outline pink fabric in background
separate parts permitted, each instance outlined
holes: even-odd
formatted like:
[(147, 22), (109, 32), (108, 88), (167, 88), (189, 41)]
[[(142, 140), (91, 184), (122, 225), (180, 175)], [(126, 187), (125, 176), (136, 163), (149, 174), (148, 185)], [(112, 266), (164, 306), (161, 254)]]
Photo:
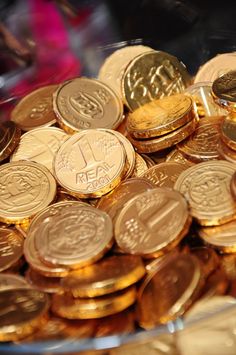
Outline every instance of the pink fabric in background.
[(28, 0), (29, 8), (29, 25), (32, 36), (36, 44), (35, 57), (32, 72), (15, 86), (11, 93), (12, 96), (20, 97), (39, 87), (53, 83), (59, 83), (67, 79), (80, 75), (80, 64), (79, 60), (75, 55), (70, 48), (68, 34), (61, 14), (54, 3), (46, 0)]

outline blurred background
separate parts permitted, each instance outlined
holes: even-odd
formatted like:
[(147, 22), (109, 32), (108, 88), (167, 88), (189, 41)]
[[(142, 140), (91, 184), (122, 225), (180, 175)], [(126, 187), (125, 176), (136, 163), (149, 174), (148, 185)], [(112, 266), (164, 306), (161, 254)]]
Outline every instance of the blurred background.
[(127, 44), (145, 44), (157, 49), (163, 50), (175, 55), (185, 63), (190, 73), (194, 75), (201, 64), (218, 53), (236, 50), (236, 5), (235, 0), (218, 1), (214, 0), (86, 0), (0, 0), (0, 112), (6, 111), (13, 102), (35, 88), (52, 83), (58, 83), (69, 78), (80, 75), (95, 76), (105, 57), (115, 50)]

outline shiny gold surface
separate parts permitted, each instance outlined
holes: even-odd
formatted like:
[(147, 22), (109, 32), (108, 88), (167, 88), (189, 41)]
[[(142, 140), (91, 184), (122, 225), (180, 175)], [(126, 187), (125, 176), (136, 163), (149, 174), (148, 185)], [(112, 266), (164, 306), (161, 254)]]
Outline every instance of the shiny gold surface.
[(27, 95), (22, 99), (18, 103), (11, 113), (11, 120), (15, 122), (23, 131), (28, 131), (34, 128), (45, 126), (50, 126), (56, 122), (56, 117), (53, 111), (53, 93), (57, 90), (58, 85), (50, 85), (38, 89), (34, 91)]
[(73, 79), (61, 84), (55, 94), (53, 100), (53, 107), (59, 124), (66, 132), (71, 133), (84, 129), (101, 128), (110, 128), (114, 129), (119, 126), (123, 118), (123, 106), (121, 100), (113, 90), (104, 83), (98, 80), (82, 77)]
[(59, 276), (58, 278), (47, 277), (39, 273), (31, 268), (30, 268), (25, 272), (25, 277), (29, 285), (33, 288), (40, 291), (47, 293), (59, 293), (63, 291), (61, 286), (60, 284), (60, 280)]
[(108, 57), (106, 59), (100, 69), (98, 74), (98, 78), (102, 81), (106, 83), (117, 92), (118, 96), (122, 98), (121, 85), (121, 81), (125, 70), (127, 66), (136, 56), (146, 52), (149, 52), (153, 49), (149, 47), (141, 45), (133, 45), (131, 46), (127, 46), (123, 48), (119, 49), (114, 52)]
[(190, 213), (201, 225), (212, 226), (228, 222), (235, 218), (236, 214), (236, 205), (230, 192), (230, 182), (235, 169), (235, 165), (226, 161), (218, 160), (220, 161), (211, 161), (200, 163), (189, 168), (181, 173), (175, 184), (174, 188), (183, 194), (188, 202), (190, 207)]
[(56, 153), (65, 140), (69, 138), (69, 137), (65, 132), (60, 129), (53, 127), (45, 127), (41, 128), (34, 129), (26, 133), (21, 137), (19, 145), (16, 149), (9, 160), (14, 161), (18, 161), (22, 160), (33, 161), (41, 164), (45, 166), (53, 174), (53, 160)]
[(212, 93), (217, 103), (222, 106), (227, 108), (229, 111), (234, 110), (236, 109), (236, 97), (235, 93), (236, 79), (236, 70), (234, 70), (226, 73), (215, 80), (212, 85)]
[(121, 181), (123, 171), (125, 164), (125, 156), (124, 149), (119, 140), (114, 134), (106, 132), (102, 130), (88, 130), (74, 135), (63, 144), (56, 155), (54, 167), (55, 175), (58, 182), (62, 187), (74, 193), (82, 198), (99, 197), (113, 189)]
[(99, 318), (114, 314), (119, 312), (127, 308), (135, 302), (136, 296), (136, 288), (132, 286), (127, 289), (108, 296), (102, 296), (98, 298), (92, 299), (78, 298), (76, 299), (71, 296), (66, 294), (62, 295), (57, 294), (53, 295), (52, 302), (52, 310), (55, 314), (64, 318), (73, 319), (82, 319)]
[(176, 94), (168, 97), (164, 97), (158, 100), (154, 100), (140, 107), (133, 112), (128, 115), (127, 125), (127, 129), (130, 135), (137, 139), (151, 138), (164, 135), (176, 129), (181, 127), (190, 121), (194, 118), (192, 99), (184, 94)]
[(175, 162), (183, 164), (190, 166), (189, 167), (194, 164), (192, 161), (190, 161), (184, 157), (184, 155), (177, 149), (173, 149), (166, 157), (166, 162)]
[(111, 193), (104, 196), (99, 200), (96, 207), (106, 212), (111, 217), (114, 223), (116, 217), (118, 216), (123, 207), (130, 199), (138, 194), (151, 189), (155, 186), (150, 182), (145, 179), (139, 178), (131, 178), (124, 182), (123, 182), (112, 191)]
[(129, 255), (121, 255), (117, 256), (111, 256), (97, 263), (69, 273), (61, 282), (62, 287), (67, 291), (70, 291), (74, 297), (96, 297), (111, 293), (125, 288), (133, 284), (142, 278), (145, 274), (145, 268), (140, 257)]
[(122, 93), (124, 101), (130, 110), (132, 111), (145, 104), (155, 99), (157, 99), (177, 93), (179, 93), (183, 91), (189, 82), (190, 77), (189, 76), (184, 65), (178, 61), (176, 57), (172, 56), (167, 53), (159, 51), (151, 51), (135, 57), (127, 67), (122, 78)]
[(154, 139), (150, 139), (140, 140), (135, 139), (129, 135), (128, 138), (130, 141), (132, 143), (139, 153), (151, 153), (160, 151), (167, 148), (171, 147), (187, 138), (187, 137), (193, 133), (196, 128), (197, 124), (197, 122), (194, 118), (193, 120), (189, 122), (183, 126), (177, 129), (172, 132), (159, 137)]
[(150, 168), (140, 176), (150, 181), (155, 185), (161, 187), (166, 187), (173, 188), (174, 185), (179, 175), (190, 166), (182, 164), (175, 162), (164, 162)]
[(213, 82), (219, 77), (225, 74), (230, 70), (236, 70), (236, 52), (231, 52), (233, 53), (227, 53), (219, 54), (214, 57), (202, 65), (198, 71), (194, 79), (194, 83), (201, 82)]
[(198, 234), (201, 239), (208, 245), (221, 251), (225, 253), (235, 253), (236, 251), (236, 234), (235, 230), (236, 226), (236, 221), (232, 221), (221, 225), (222, 226), (209, 227), (201, 228), (198, 230)]
[(194, 84), (190, 86), (185, 89), (184, 93), (191, 96), (193, 102), (195, 113), (196, 114), (198, 118), (202, 118), (212, 116), (219, 116), (226, 115), (228, 111), (224, 109), (217, 104), (214, 100), (212, 96), (212, 82), (200, 82)]
[(136, 153), (135, 154), (135, 166), (133, 172), (132, 177), (138, 177), (142, 176), (143, 173), (148, 170), (148, 168), (147, 164), (145, 160), (140, 154)]
[(137, 305), (138, 321), (141, 327), (147, 329), (152, 328), (161, 323), (165, 323), (174, 319), (183, 314), (186, 309), (195, 301), (201, 289), (202, 283), (202, 276), (200, 266), (198, 262), (192, 255), (180, 255), (167, 257), (164, 263), (160, 263), (158, 268), (147, 276), (138, 292)]
[(219, 155), (218, 148), (220, 140), (220, 126), (223, 120), (223, 116), (217, 116), (215, 117), (210, 117), (204, 118), (200, 120), (198, 126), (192, 135), (182, 142), (180, 142), (177, 146), (178, 149), (186, 158), (195, 162), (199, 162), (214, 159), (219, 159)]
[(221, 133), (221, 138), (224, 143), (230, 148), (235, 151), (236, 151), (236, 114), (234, 113), (232, 113), (227, 116), (226, 116), (222, 122), (220, 133)]
[(13, 273), (0, 273), (0, 292), (7, 290), (13, 289), (14, 290), (18, 288), (29, 288), (30, 286), (25, 279), (21, 276), (12, 274)]
[(109, 316), (99, 319), (98, 326), (96, 330), (95, 337), (101, 337), (120, 334), (126, 334), (134, 332), (135, 328), (134, 315), (131, 311), (125, 310), (125, 311)]
[(12, 266), (22, 257), (23, 253), (23, 249), (24, 237), (12, 229), (8, 228), (0, 228), (0, 271), (6, 270)]
[(20, 140), (21, 131), (20, 129), (14, 122), (10, 121), (5, 121), (7, 122), (1, 122), (0, 125), (0, 161), (2, 161), (9, 157), (11, 155), (15, 148), (18, 144)]
[(0, 167), (0, 183), (1, 187), (0, 192), (0, 217), (1, 221), (12, 223), (19, 223), (26, 222), (34, 215), (45, 208), (54, 200), (56, 193), (56, 184), (55, 180), (48, 170), (44, 166), (31, 162), (12, 162), (1, 166)]
[(115, 222), (115, 238), (118, 245), (121, 249), (127, 253), (141, 255), (148, 257), (158, 256), (171, 249), (178, 244), (181, 239), (185, 236), (188, 231), (190, 223), (187, 204), (182, 195), (167, 188), (156, 188), (133, 197), (124, 207)]
[(26, 336), (26, 335), (30, 334), (42, 325), (42, 318), (45, 314), (48, 309), (49, 305), (49, 300), (46, 294), (35, 290), (29, 289), (14, 289), (10, 290), (0, 291), (0, 308), (1, 312), (0, 325), (0, 341), (7, 341), (16, 340)]
[[(42, 261), (56, 266), (60, 265), (75, 268), (90, 264), (101, 258), (112, 245), (112, 223), (111, 219), (106, 213), (86, 204), (78, 202), (65, 203), (53, 205), (57, 207), (50, 206), (48, 210), (43, 212), (40, 216), (36, 216), (36, 220), (33, 220), (29, 230), (29, 236), (33, 235), (36, 248)], [(44, 220), (40, 225), (36, 224), (39, 219)]]

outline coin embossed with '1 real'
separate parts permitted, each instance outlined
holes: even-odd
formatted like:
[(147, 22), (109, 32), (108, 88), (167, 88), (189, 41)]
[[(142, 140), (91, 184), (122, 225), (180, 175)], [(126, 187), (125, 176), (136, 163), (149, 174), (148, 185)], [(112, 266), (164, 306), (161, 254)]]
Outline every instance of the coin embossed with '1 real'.
[(188, 207), (186, 201), (181, 194), (164, 187), (153, 189), (136, 196), (127, 203), (121, 211), (115, 223), (115, 238), (118, 245), (121, 249), (127, 253), (141, 255), (145, 257), (153, 257), (161, 255), (166, 251), (171, 249), (178, 244), (181, 239), (187, 234), (191, 221), (188, 211)]

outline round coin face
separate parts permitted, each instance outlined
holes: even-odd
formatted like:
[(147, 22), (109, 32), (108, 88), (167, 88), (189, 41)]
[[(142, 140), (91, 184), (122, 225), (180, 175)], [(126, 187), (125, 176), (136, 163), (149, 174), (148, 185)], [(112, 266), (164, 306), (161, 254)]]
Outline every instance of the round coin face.
[(190, 166), (182, 164), (181, 163), (173, 162), (164, 162), (150, 168), (142, 174), (142, 177), (148, 180), (154, 184), (155, 185), (161, 187), (167, 187), (172, 188), (174, 185), (179, 175)]
[(184, 94), (176, 94), (168, 97), (164, 97), (161, 99), (152, 101), (140, 107), (136, 110), (129, 114), (127, 122), (127, 129), (129, 133), (133, 136), (138, 139), (149, 138), (163, 135), (172, 131), (182, 126), (194, 118), (192, 107), (192, 99)]
[(183, 154), (189, 159), (196, 162), (199, 162), (212, 159), (219, 159), (220, 155), (219, 156), (218, 148), (220, 140), (220, 126), (222, 122), (223, 117), (219, 116), (220, 117), (214, 117), (204, 118), (200, 120), (198, 126), (192, 135), (185, 140), (179, 143), (177, 147), (179, 151)]
[(144, 53), (134, 58), (125, 70), (122, 80), (122, 93), (124, 101), (131, 111), (132, 111), (145, 104), (153, 100), (161, 98), (165, 96), (169, 96), (173, 94), (183, 92), (189, 81), (189, 76), (184, 65), (179, 62), (177, 58), (161, 51), (153, 51)]
[(101, 258), (112, 245), (112, 239), (113, 235), (112, 228), (112, 222), (109, 216), (104, 212), (99, 210), (94, 207), (77, 202), (68, 206), (65, 202), (65, 206), (55, 212), (57, 213), (46, 219), (44, 217), (44, 221), (35, 231), (31, 224), (29, 233), (33, 232), (35, 240), (35, 246), (42, 260), (57, 265), (64, 265), (73, 268), (90, 264), (95, 261)]
[(0, 123), (0, 161), (2, 161), (10, 156), (18, 144), (20, 140), (21, 132), (20, 128), (13, 122), (11, 121), (8, 121)]
[(6, 270), (7, 269), (13, 265), (21, 258), (23, 254), (23, 250), (24, 238), (20, 233), (18, 233), (12, 229), (8, 228), (0, 228), (0, 271)]
[(53, 167), (52, 165), (54, 157), (56, 153), (65, 140), (69, 137), (65, 132), (60, 129), (53, 127), (45, 127), (41, 128), (35, 129), (26, 133), (21, 137), (20, 142), (17, 148), (12, 155), (10, 161), (18, 161), (22, 160), (33, 161), (41, 164), (48, 168), (51, 173), (53, 172)]
[(190, 214), (202, 225), (217, 225), (232, 220), (236, 214), (236, 206), (230, 191), (230, 183), (232, 176), (235, 171), (235, 165), (229, 162), (218, 160), (220, 161), (212, 161), (200, 163), (191, 167), (180, 174), (175, 184), (174, 188), (184, 195), (190, 206)]
[(38, 89), (32, 92), (23, 98), (16, 106), (11, 113), (11, 120), (15, 122), (23, 131), (28, 131), (34, 128), (45, 126), (50, 126), (56, 122), (56, 117), (53, 110), (53, 94), (56, 90), (58, 86), (56, 85), (50, 85)]
[(139, 290), (137, 299), (138, 303), (138, 320), (140, 325), (146, 329), (151, 328), (161, 323), (165, 323), (174, 319), (184, 313), (184, 312), (197, 297), (201, 288), (201, 279), (202, 275), (200, 266), (197, 260), (192, 255), (186, 254), (167, 257), (163, 263), (160, 263), (155, 271), (150, 273)]
[(152, 49), (149, 47), (141, 45), (134, 45), (132, 46), (127, 46), (116, 51), (111, 54), (105, 61), (101, 67), (98, 74), (98, 78), (102, 81), (106, 83), (112, 88), (116, 91), (120, 98), (122, 97), (121, 88), (121, 81), (125, 70), (130, 61), (136, 57), (136, 56), (146, 52), (150, 52)]
[(124, 149), (119, 140), (114, 134), (100, 130), (88, 130), (83, 132), (75, 134), (64, 143), (59, 150), (56, 156), (54, 164), (55, 176), (60, 185), (66, 189), (73, 192), (82, 198), (99, 197), (113, 189), (121, 181), (123, 171), (125, 164), (125, 158)]
[(47, 295), (41, 292), (31, 289), (25, 289), (14, 289), (2, 291), (0, 293), (0, 309), (1, 313), (0, 326), (0, 341), (7, 341), (16, 340), (34, 332), (36, 328), (40, 328), (41, 324), (40, 321), (45, 314), (49, 306), (49, 301)]
[(230, 109), (231, 105), (231, 104), (235, 105), (236, 99), (236, 90), (235, 92), (236, 84), (236, 70), (227, 73), (223, 75), (214, 81), (212, 87), (212, 91), (213, 95), (216, 99), (217, 102), (223, 106), (229, 107)]
[(123, 108), (121, 100), (113, 90), (104, 83), (97, 80), (81, 77), (83, 78), (77, 78), (66, 82), (61, 85), (54, 96), (53, 106), (59, 123), (65, 131), (72, 133), (76, 131), (80, 131), (81, 129), (100, 128), (111, 128), (115, 129), (121, 122), (123, 118)]
[(56, 193), (56, 181), (50, 173), (44, 166), (31, 162), (10, 162), (12, 163), (5, 164), (0, 167), (0, 220), (13, 223), (18, 223), (28, 219), (49, 205), (54, 200)]
[(121, 255), (115, 256), (108, 257), (97, 263), (69, 273), (67, 277), (62, 280), (62, 288), (71, 292), (74, 297), (95, 297), (111, 293), (125, 288), (133, 284), (143, 277), (145, 273), (145, 268), (140, 257), (132, 255)]
[(115, 227), (115, 238), (118, 245), (123, 251), (132, 254), (137, 254), (149, 257), (163, 254), (164, 250), (168, 250), (177, 245), (186, 233), (189, 226), (189, 220), (188, 207), (186, 202), (182, 195), (166, 188), (156, 188), (138, 195), (131, 199), (124, 207), (116, 220)]
[(118, 216), (123, 207), (130, 199), (136, 195), (149, 190), (153, 188), (153, 184), (145, 179), (139, 178), (131, 178), (117, 186), (111, 193), (100, 198), (96, 207), (106, 212), (111, 217), (114, 222), (116, 216)]
[(135, 165), (134, 170), (132, 176), (133, 177), (138, 177), (142, 176), (143, 173), (148, 170), (148, 166), (145, 160), (140, 154), (136, 153), (135, 154)]
[(201, 67), (200, 68), (196, 75), (194, 79), (194, 83), (201, 82), (212, 82), (221, 76), (232, 70), (236, 70), (236, 52), (231, 52), (233, 53), (226, 53), (220, 54), (214, 57), (208, 61)]

